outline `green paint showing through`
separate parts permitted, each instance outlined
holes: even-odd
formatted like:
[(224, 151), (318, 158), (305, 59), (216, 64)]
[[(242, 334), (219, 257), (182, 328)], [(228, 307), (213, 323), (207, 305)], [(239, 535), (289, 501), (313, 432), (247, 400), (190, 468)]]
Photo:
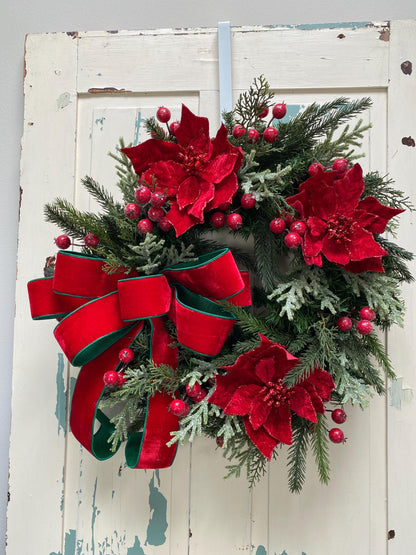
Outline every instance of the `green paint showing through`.
[(98, 118), (95, 120), (95, 124), (98, 126), (100, 126), (100, 131), (103, 131), (104, 120), (107, 119), (103, 116), (102, 118)]
[(72, 529), (70, 529), (68, 534), (68, 532), (65, 533), (64, 554), (65, 555), (76, 555), (75, 551), (76, 547), (76, 530)]
[(148, 524), (145, 545), (150, 545), (159, 546), (166, 542), (166, 537), (165, 533), (168, 527), (167, 518), (167, 499), (160, 493), (159, 489), (155, 485), (155, 475), (158, 482), (158, 486), (160, 487), (159, 471), (153, 472), (151, 481), (149, 483), (149, 488), (150, 492), (149, 497), (149, 505), (152, 513)]
[(66, 433), (66, 407), (67, 409), (64, 375), (64, 359), (62, 353), (58, 353), (58, 363), (56, 379), (57, 399), (55, 413), (58, 423), (58, 436), (62, 429), (64, 436)]
[(305, 107), (304, 105), (296, 104), (287, 104), (286, 107), (287, 111), (285, 117), (279, 120), (274, 119), (273, 121), (276, 125), (279, 122), (287, 123), (288, 122), (294, 117), (299, 114), (300, 111)]
[(144, 121), (141, 116), (141, 112), (139, 110), (135, 121), (135, 129), (134, 140), (133, 144), (135, 145), (139, 144), (139, 136), (140, 128), (142, 121)]
[(267, 552), (264, 546), (260, 545), (259, 545), (256, 551), (256, 554), (254, 555), (267, 555)]
[(338, 28), (355, 30), (360, 28), (364, 28), (373, 24), (370, 22), (345, 22), (341, 23), (324, 23), (308, 24), (304, 24), (294, 25), (294, 28), (301, 30), (308, 30), (329, 29), (340, 29)]
[(409, 388), (403, 388), (403, 378), (399, 378), (394, 381), (388, 389), (390, 396), (390, 405), (394, 407), (399, 410), (401, 410), (402, 402), (410, 402), (413, 398), (413, 390)]
[(141, 546), (140, 542), (137, 536), (135, 536), (135, 542), (133, 546), (127, 549), (127, 551), (126, 555), (146, 555), (143, 550)]
[(63, 92), (57, 99), (57, 105), (58, 109), (62, 109), (69, 105), (71, 102), (70, 96), (69, 92)]
[(95, 529), (95, 524), (96, 518), (100, 513), (101, 512), (97, 509), (96, 502), (96, 498), (97, 482), (98, 478), (96, 478), (94, 486), (94, 489), (92, 501), (92, 508), (91, 529), (91, 542), (92, 554), (96, 553), (95, 552), (95, 539), (94, 535)]

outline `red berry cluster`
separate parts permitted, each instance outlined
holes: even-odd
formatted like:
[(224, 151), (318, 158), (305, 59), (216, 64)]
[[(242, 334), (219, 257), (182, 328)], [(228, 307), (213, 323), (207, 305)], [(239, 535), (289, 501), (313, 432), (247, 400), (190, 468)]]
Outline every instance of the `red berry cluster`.
[[(190, 399), (195, 403), (199, 403), (205, 398), (207, 394), (205, 390), (201, 386), (197, 381), (193, 385), (187, 384), (185, 389), (188, 397)], [(190, 410), (189, 403), (182, 399), (174, 399), (169, 406), (169, 411), (173, 414), (179, 417), (183, 417), (188, 415)]]
[[(328, 432), (329, 438), (332, 442), (337, 444), (344, 443), (346, 439), (343, 432), (340, 428), (333, 428)], [(342, 424), (347, 420), (347, 416), (344, 410), (339, 408), (333, 410), (331, 416), (333, 421), (338, 424)]]
[[(356, 321), (356, 329), (360, 335), (369, 335), (373, 330), (373, 326), (372, 322), (375, 318), (376, 314), (374, 310), (367, 306), (360, 309), (359, 314), (359, 320), (355, 319)], [(339, 330), (343, 332), (347, 332), (350, 331), (353, 325), (353, 320), (348, 316), (345, 316), (338, 318), (336, 324)]]
[(293, 219), (291, 215), (279, 215), (271, 221), (269, 226), (271, 231), (276, 234), (280, 234), (287, 231), (287, 233), (284, 238), (284, 242), (289, 249), (296, 249), (302, 244), (302, 240), (307, 228), (306, 224), (302, 221)]
[[(68, 249), (72, 243), (70, 237), (66, 235), (60, 235), (53, 240), (59, 249)], [(91, 248), (95, 248), (99, 245), (99, 240), (97, 236), (92, 233), (88, 233), (84, 238), (84, 246)]]
[(166, 125), (169, 133), (173, 138), (176, 134), (176, 132), (180, 124), (180, 122), (176, 121), (173, 122), (169, 125), (168, 123), (171, 117), (171, 113), (169, 109), (166, 107), (162, 106), (160, 107), (159, 107), (156, 113), (156, 117), (159, 122), (167, 124)]
[(336, 172), (338, 179), (344, 176), (349, 167), (349, 164), (347, 160), (343, 158), (338, 158), (333, 161), (332, 168), (326, 168), (321, 164), (317, 162), (312, 163), (309, 167), (308, 170), (310, 177), (315, 177), (319, 171), (322, 171), (326, 169), (330, 170), (331, 169)]
[(153, 223), (157, 223), (161, 230), (167, 232), (173, 229), (172, 225), (165, 216), (164, 207), (168, 199), (166, 194), (162, 191), (152, 191), (147, 185), (141, 185), (133, 192), (137, 203), (128, 203), (123, 210), (127, 218), (132, 219), (138, 219), (141, 215), (143, 211), (147, 218), (143, 218), (138, 221), (137, 226), (140, 233), (145, 234), (150, 233), (153, 229)]
[[(216, 228), (221, 228), (226, 224), (231, 230), (237, 230), (241, 228), (243, 224), (243, 217), (236, 211), (226, 214), (230, 207), (230, 203), (224, 203), (219, 205), (216, 211), (211, 214), (210, 221), (212, 226)], [(240, 206), (246, 210), (251, 210), (256, 204), (256, 198), (254, 194), (250, 193), (246, 193), (241, 197)]]
[[(285, 103), (278, 103), (272, 109), (272, 117), (267, 126), (262, 133), (263, 140), (268, 143), (274, 143), (279, 137), (279, 132), (272, 124), (273, 119), (282, 119), (286, 114), (287, 109)], [(257, 129), (251, 127), (251, 128), (246, 129), (240, 124), (236, 124), (232, 130), (232, 134), (235, 139), (242, 139), (246, 134), (247, 142), (251, 144), (256, 143), (260, 140), (261, 134)], [(259, 118), (264, 118), (268, 116), (269, 112), (269, 108), (266, 106), (259, 106), (258, 115)]]
[(119, 371), (112, 370), (105, 372), (103, 376), (103, 380), (106, 386), (113, 387), (119, 387), (123, 386), (126, 381), (124, 371), (128, 364), (132, 361), (134, 357), (134, 353), (132, 349), (128, 348), (123, 348), (119, 353), (118, 357), (122, 365)]

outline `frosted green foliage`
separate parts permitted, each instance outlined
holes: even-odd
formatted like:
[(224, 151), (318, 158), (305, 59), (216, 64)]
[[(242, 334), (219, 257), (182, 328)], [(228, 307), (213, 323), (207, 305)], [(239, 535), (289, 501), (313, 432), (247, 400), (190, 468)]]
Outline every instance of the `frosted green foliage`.
[(187, 373), (182, 376), (181, 380), (181, 384), (193, 386), (196, 382), (200, 383), (204, 383), (213, 378), (217, 373), (217, 366), (211, 362), (201, 360), (192, 358), (189, 362), (192, 366)]
[(376, 313), (378, 318), (385, 321), (389, 325), (396, 323), (402, 326), (404, 314), (404, 303), (399, 296), (397, 280), (384, 274), (370, 272), (359, 274), (353, 274), (343, 271), (341, 273), (346, 282), (350, 285), (354, 294), (358, 297), (363, 297), (363, 303), (371, 307)]
[(223, 446), (226, 448), (229, 442), (235, 435), (237, 433), (241, 432), (242, 430), (239, 419), (235, 416), (231, 415), (226, 415), (222, 412), (219, 412), (218, 416), (223, 418), (224, 422), (222, 426), (218, 430), (217, 437), (222, 438), (224, 442)]
[(338, 313), (340, 300), (338, 296), (329, 289), (323, 272), (318, 269), (311, 268), (309, 272), (298, 273), (298, 277), (295, 278), (291, 276), (291, 280), (277, 286), (268, 297), (269, 300), (273, 300), (276, 304), (281, 305), (279, 316), (286, 315), (289, 320), (293, 320), (297, 311), (311, 301), (311, 297), (320, 301), (320, 310), (328, 309), (334, 315)]
[(250, 193), (254, 195), (257, 201), (261, 201), (267, 199), (272, 199), (275, 201), (277, 196), (281, 195), (285, 185), (284, 177), (288, 175), (291, 171), (291, 166), (286, 166), (282, 168), (279, 163), (274, 173), (269, 168), (261, 172), (247, 172), (242, 176), (241, 187), (244, 193)]
[(171, 432), (172, 438), (167, 445), (172, 445), (178, 441), (182, 444), (187, 439), (191, 442), (194, 440), (195, 436), (200, 436), (203, 432), (203, 426), (207, 425), (210, 416), (219, 416), (219, 407), (209, 404), (207, 400), (216, 387), (214, 385), (208, 392), (206, 397), (201, 401), (191, 407), (188, 415), (180, 420), (181, 428), (177, 431)]
[(157, 272), (162, 265), (163, 261), (163, 251), (165, 243), (165, 239), (158, 239), (155, 235), (148, 233), (145, 237), (143, 241), (137, 245), (130, 245), (131, 250), (137, 254), (139, 259), (143, 259), (143, 264), (136, 265), (136, 269), (139, 273), (142, 272), (148, 275)]
[(346, 404), (350, 402), (353, 404), (358, 404), (363, 408), (367, 407), (369, 403), (369, 397), (372, 397), (372, 393), (369, 387), (360, 380), (347, 372), (339, 372), (334, 378), (337, 393), (340, 397), (340, 404)]

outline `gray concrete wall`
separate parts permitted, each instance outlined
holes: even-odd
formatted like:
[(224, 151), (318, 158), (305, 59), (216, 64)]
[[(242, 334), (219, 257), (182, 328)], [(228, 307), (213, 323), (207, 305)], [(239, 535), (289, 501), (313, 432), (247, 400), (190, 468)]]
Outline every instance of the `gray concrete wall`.
[[(12, 371), (14, 296), (18, 219), (20, 142), (23, 126), (23, 94), (22, 90), (23, 72), (24, 40), (26, 33), (33, 33), (86, 30), (167, 28), (172, 27), (215, 27), (218, 21), (229, 20), (233, 26), (250, 25), (316, 24), (335, 22), (381, 21), (397, 19), (416, 19), (416, 2), (412, 0), (348, 0), (321, 0), (301, 0), (297, 3), (274, 0), (264, 0), (258, 3), (251, 0), (210, 0), (205, 2), (198, 0), (125, 0), (119, 3), (107, 0), (73, 0), (66, 2), (59, 0), (2, 0), (0, 8), (0, 130), (1, 134), (0, 147), (0, 249), (2, 266), (0, 274), (0, 355), (1, 366), (0, 377), (0, 538), (4, 538), (6, 527), (8, 457)], [(0, 554), (4, 551), (3, 543), (0, 539)], [(35, 545), (32, 554), (37, 555)]]

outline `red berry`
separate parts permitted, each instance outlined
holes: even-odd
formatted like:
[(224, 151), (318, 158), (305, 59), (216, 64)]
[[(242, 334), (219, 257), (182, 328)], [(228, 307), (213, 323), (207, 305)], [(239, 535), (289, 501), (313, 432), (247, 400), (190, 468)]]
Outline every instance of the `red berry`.
[(347, 415), (344, 410), (343, 410), (339, 408), (333, 410), (331, 415), (332, 419), (335, 423), (341, 424), (345, 422), (347, 418)]
[(123, 386), (127, 379), (124, 373), (125, 372), (119, 372), (118, 375), (117, 385), (120, 387)]
[(228, 210), (230, 206), (230, 203), (228, 202), (227, 202), (220, 204), (217, 208), (219, 210), (224, 212)]
[(189, 405), (185, 402), (179, 399), (175, 399), (170, 403), (169, 408), (170, 412), (179, 417), (183, 417), (187, 415), (189, 412)]
[(269, 108), (267, 106), (263, 108), (260, 105), (259, 110), (260, 110), (258, 116), (260, 118), (264, 118), (268, 115), (269, 111)]
[(285, 116), (287, 111), (286, 106), (286, 104), (282, 103), (278, 103), (273, 107), (272, 114), (273, 112), (273, 117), (277, 119), (281, 119)]
[(123, 348), (119, 353), (118, 357), (121, 362), (125, 364), (127, 364), (131, 362), (132, 361), (134, 357), (134, 353), (132, 349), (128, 348)]
[(140, 206), (138, 204), (134, 203), (129, 203), (124, 207), (124, 212), (127, 218), (132, 219), (136, 219), (140, 216), (141, 210)]
[(169, 129), (170, 127), (170, 133), (174, 136), (175, 136), (178, 129), (180, 125), (180, 122), (176, 121), (175, 121), (171, 123)]
[(220, 228), (224, 226), (225, 225), (226, 217), (224, 213), (222, 212), (216, 212), (211, 215), (210, 221), (213, 226), (213, 227)]
[(339, 158), (334, 161), (332, 166), (334, 171), (335, 171), (339, 174), (341, 174), (345, 173), (348, 168), (348, 161), (343, 158)]
[(246, 209), (251, 209), (255, 206), (256, 202), (256, 197), (251, 193), (247, 193), (242, 196), (241, 201), (241, 206)]
[(302, 236), (305, 234), (307, 228), (306, 224), (302, 221), (295, 221), (291, 223), (290, 227), (290, 231), (295, 232)]
[(169, 109), (163, 106), (159, 107), (156, 113), (156, 116), (158, 120), (162, 123), (166, 123), (170, 120), (171, 116), (171, 113)]
[(340, 444), (338, 443), (343, 443), (345, 439), (344, 434), (342, 430), (338, 428), (332, 428), (329, 432), (329, 438), (333, 443)]
[(199, 393), (193, 397), (194, 402), (196, 403), (200, 402), (205, 398), (207, 394), (205, 390), (201, 389)]
[(134, 195), (136, 199), (140, 204), (144, 204), (148, 203), (151, 197), (151, 191), (148, 187), (143, 185), (138, 188), (134, 190)]
[(292, 223), (293, 223), (294, 219), (293, 215), (290, 213), (285, 213), (287, 214), (282, 214), (282, 218), (283, 216), (285, 219), (286, 224), (289, 229)]
[(173, 228), (173, 226), (169, 220), (165, 217), (165, 216), (161, 218), (159, 222), (159, 227), (162, 231), (167, 232), (171, 231)]
[(242, 218), (240, 214), (234, 213), (232, 213), (227, 216), (226, 221), (226, 222), (229, 228), (233, 230), (237, 230), (241, 228), (242, 226)]
[(146, 234), (151, 232), (153, 228), (153, 226), (152, 222), (148, 219), (143, 219), (138, 222), (137, 227), (140, 233)]
[(222, 436), (218, 436), (216, 439), (216, 443), (218, 447), (222, 448), (224, 443), (224, 440)]
[(258, 142), (260, 136), (259, 132), (255, 129), (253, 128), (251, 128), (247, 130), (248, 142), (252, 144)]
[(71, 239), (66, 235), (60, 235), (54, 239), (54, 241), (58, 248), (63, 249), (68, 249), (71, 244)]
[(151, 206), (148, 210), (148, 217), (151, 221), (155, 222), (159, 222), (163, 217), (164, 216), (164, 212), (162, 208), (156, 207)]
[(150, 199), (150, 203), (152, 207), (158, 208), (162, 206), (166, 203), (166, 195), (162, 192), (152, 192), (151, 195)]
[(84, 242), (87, 247), (93, 248), (97, 247), (99, 243), (99, 239), (98, 238), (95, 234), (91, 233), (88, 233), (84, 238)]
[(103, 378), (104, 383), (108, 386), (112, 386), (117, 385), (118, 379), (118, 373), (110, 370), (110, 371), (105, 372)]
[(238, 139), (242, 137), (246, 132), (246, 131), (242, 125), (239, 124), (235, 126), (232, 131), (232, 134), (235, 139)]
[(316, 176), (319, 172), (324, 170), (324, 168), (322, 164), (316, 162), (314, 163), (313, 163), (309, 166), (308, 171), (309, 175), (312, 177)]
[(362, 335), (368, 335), (372, 332), (373, 328), (372, 324), (369, 320), (363, 319), (359, 321), (358, 320), (356, 327), (358, 332)]
[(263, 137), (266, 142), (271, 143), (275, 142), (279, 135), (278, 130), (274, 127), (268, 127), (264, 130), (263, 135)]
[(284, 241), (287, 247), (291, 249), (295, 249), (299, 247), (300, 246), (302, 242), (302, 238), (298, 233), (294, 232), (290, 232), (285, 236)]
[(192, 398), (196, 397), (201, 391), (201, 387), (199, 383), (197, 382), (195, 382), (191, 387), (188, 383), (185, 388), (185, 389), (188, 396)]
[(345, 316), (338, 319), (336, 324), (339, 330), (343, 332), (345, 332), (349, 331), (352, 327), (352, 322), (350, 318)]
[(286, 228), (286, 223), (284, 219), (280, 218), (276, 218), (271, 221), (269, 225), (270, 229), (273, 233), (278, 234), (282, 233)]
[(359, 311), (359, 315), (361, 319), (370, 321), (374, 320), (376, 315), (374, 310), (367, 306), (360, 309), (362, 310)]

